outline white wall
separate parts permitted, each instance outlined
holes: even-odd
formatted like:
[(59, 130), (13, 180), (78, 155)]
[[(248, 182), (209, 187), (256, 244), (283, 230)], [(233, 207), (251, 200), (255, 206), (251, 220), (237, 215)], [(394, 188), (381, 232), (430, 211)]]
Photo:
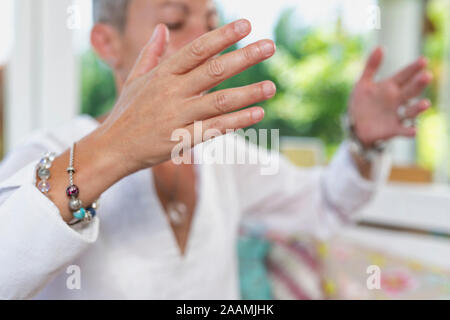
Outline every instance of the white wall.
[(15, 146), (35, 129), (43, 127), (51, 127), (70, 120), (78, 111), (78, 84), (77, 65), (72, 44), (73, 32), (69, 29), (67, 24), (69, 17), (67, 11), (73, 2), (69, 0), (15, 0), (15, 40), (10, 61), (7, 68), (7, 80), (5, 120), (5, 147), (7, 151)]
[(14, 19), (13, 15), (14, 11), (14, 0), (0, 0), (0, 44), (1, 42), (0, 51), (0, 65), (4, 65), (8, 60), (10, 56), (11, 50), (13, 44), (14, 32), (13, 23)]
[[(380, 0), (381, 12), (381, 28), (378, 33), (379, 42), (385, 49), (385, 59), (379, 76), (384, 77), (392, 75), (393, 70), (398, 70), (418, 58), (421, 53), (421, 46), (423, 22), (424, 0)], [(396, 164), (405, 165), (409, 165), (415, 163), (415, 143), (413, 139), (397, 138), (391, 144), (393, 159)]]
[(443, 68), (442, 77), (440, 83), (438, 102), (438, 106), (444, 117), (446, 122), (446, 131), (445, 137), (442, 142), (440, 142), (441, 155), (437, 160), (437, 166), (435, 172), (435, 182), (449, 183), (450, 171), (449, 158), (450, 160), (450, 89), (450, 16), (450, 1), (446, 7), (446, 16), (444, 30), (444, 49)]

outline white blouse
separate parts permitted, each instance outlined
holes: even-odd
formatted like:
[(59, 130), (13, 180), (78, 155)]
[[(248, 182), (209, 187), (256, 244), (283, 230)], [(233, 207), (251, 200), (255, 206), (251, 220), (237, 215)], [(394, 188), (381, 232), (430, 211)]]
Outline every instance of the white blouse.
[[(35, 187), (35, 165), (46, 151), (61, 153), (68, 149), (73, 142), (88, 134), (98, 126), (96, 120), (88, 116), (80, 116), (69, 124), (52, 130), (40, 130), (6, 157), (0, 168), (0, 299), (36, 298), (41, 299), (239, 299), (239, 293), (236, 244), (239, 227), (244, 223), (257, 223), (267, 229), (285, 233), (310, 233), (322, 237), (327, 236), (371, 198), (378, 184), (363, 179), (359, 174), (345, 145), (341, 146), (335, 158), (327, 168), (301, 169), (295, 167), (281, 157), (277, 175), (260, 175), (260, 165), (250, 164), (231, 165), (209, 164), (196, 164), (198, 201), (185, 256), (181, 256), (173, 234), (154, 189), (151, 170), (143, 170), (125, 178), (113, 186), (102, 195), (98, 215), (89, 226), (72, 228), (64, 223), (56, 206)], [(243, 139), (238, 139), (240, 152), (250, 154), (258, 151), (256, 146), (247, 144)], [(73, 270), (80, 270), (81, 288), (77, 289), (67, 285), (73, 275)], [(232, 135), (227, 135), (208, 143), (227, 143)], [(377, 179), (383, 181), (386, 170), (377, 170)], [(382, 158), (377, 163), (387, 163)]]

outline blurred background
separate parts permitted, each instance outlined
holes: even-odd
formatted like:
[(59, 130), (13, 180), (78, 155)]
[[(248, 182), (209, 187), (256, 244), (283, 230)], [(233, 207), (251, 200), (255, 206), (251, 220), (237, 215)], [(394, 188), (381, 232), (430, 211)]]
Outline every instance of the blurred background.
[[(326, 165), (344, 138), (341, 122), (353, 84), (357, 81), (367, 55), (378, 44), (385, 48), (386, 58), (378, 77), (386, 77), (423, 54), (429, 59), (434, 81), (425, 94), (432, 102), (433, 107), (418, 119), (418, 135), (416, 139), (397, 139), (389, 146), (394, 164), (388, 185), (358, 218), (356, 226), (344, 228), (331, 242), (310, 238), (306, 235), (286, 239), (274, 234), (264, 234), (255, 226), (244, 227), (239, 245), (241, 268), (242, 297), (252, 299), (316, 299), (331, 298), (342, 299), (437, 298), (450, 299), (450, 160), (449, 145), (450, 107), (450, 0), (284, 0), (272, 1), (250, 0), (217, 0), (217, 4), (224, 24), (242, 16), (252, 21), (254, 32), (240, 46), (260, 38), (273, 38), (279, 48), (275, 57), (224, 83), (221, 87), (237, 86), (266, 79), (272, 79), (278, 86), (277, 97), (263, 104), (267, 117), (257, 127), (280, 129), (282, 152), (298, 166)], [(99, 116), (112, 108), (116, 95), (112, 75), (89, 48), (89, 32), (92, 25), (92, 5), (90, 0), (0, 0), (0, 147), (3, 155), (36, 129), (58, 125), (81, 113)], [(372, 264), (382, 269), (381, 289), (368, 290), (366, 280), (370, 275), (366, 270)]]

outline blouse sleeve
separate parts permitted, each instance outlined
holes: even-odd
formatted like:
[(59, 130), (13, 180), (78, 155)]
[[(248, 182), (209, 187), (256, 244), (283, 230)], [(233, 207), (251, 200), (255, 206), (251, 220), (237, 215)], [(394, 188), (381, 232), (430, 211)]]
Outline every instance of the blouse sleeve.
[[(246, 164), (235, 167), (235, 177), (240, 208), (243, 213), (242, 222), (260, 226), (265, 229), (287, 233), (308, 233), (322, 238), (330, 235), (343, 223), (350, 222), (353, 215), (360, 209), (369, 202), (385, 179), (390, 166), (389, 159), (384, 155), (375, 160), (372, 180), (367, 180), (362, 177), (356, 167), (350, 153), (348, 145), (343, 143), (329, 166), (322, 168), (305, 169), (294, 166), (286, 159), (277, 153), (271, 153), (269, 157), (260, 156), (259, 159), (268, 159), (264, 165), (260, 163), (256, 165)], [(254, 145), (244, 148), (240, 148), (251, 158), (251, 155), (263, 152)]]
[[(63, 220), (57, 207), (35, 187), (35, 166), (39, 159), (36, 153), (43, 154), (46, 150), (31, 146), (19, 149), (2, 162), (0, 169), (0, 293), (0, 299), (25, 299), (30, 298), (36, 294), (55, 276), (73, 261), (95, 241), (98, 234), (99, 223), (96, 217), (89, 226), (73, 228), (69, 227)], [(34, 154), (36, 158), (30, 161), (30, 157)], [(28, 158), (28, 164), (24, 163)]]

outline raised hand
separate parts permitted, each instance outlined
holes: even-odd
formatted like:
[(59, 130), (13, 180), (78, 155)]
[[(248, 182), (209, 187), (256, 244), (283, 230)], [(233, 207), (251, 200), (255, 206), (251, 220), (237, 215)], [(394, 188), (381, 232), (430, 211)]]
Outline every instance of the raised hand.
[(168, 38), (168, 29), (162, 25), (158, 26), (152, 40), (142, 52), (122, 91), (121, 95), (113, 111), (99, 129), (107, 142), (108, 153), (121, 161), (125, 161), (129, 173), (155, 165), (169, 159), (171, 151), (175, 144), (170, 138), (174, 130), (184, 128), (193, 133), (195, 121), (203, 121), (203, 130), (214, 129), (224, 133), (227, 129), (238, 129), (252, 125), (262, 120), (264, 116), (263, 108), (258, 107), (237, 111), (242, 108), (273, 97), (276, 91), (275, 85), (269, 81), (203, 95), (203, 93), (229, 78), (271, 57), (275, 52), (275, 44), (270, 40), (263, 40), (222, 56), (216, 55), (245, 37), (251, 32), (251, 24), (245, 20), (239, 20), (207, 34), (194, 41), (169, 58), (159, 63), (164, 53)]
[(414, 126), (405, 126), (403, 122), (407, 119), (413, 120), (421, 113), (430, 107), (430, 102), (425, 99), (413, 99), (420, 96), (422, 92), (432, 79), (432, 75), (426, 70), (427, 61), (422, 57), (402, 70), (395, 75), (387, 79), (377, 82), (373, 79), (381, 64), (383, 56), (382, 48), (378, 48), (371, 54), (361, 78), (356, 85), (351, 97), (349, 107), (349, 112), (354, 122), (356, 134), (363, 144), (368, 147), (372, 146), (375, 142), (392, 138), (396, 136), (403, 136), (412, 137), (416, 135), (416, 130)]
[[(102, 193), (124, 177), (170, 159), (172, 150), (179, 142), (171, 141), (172, 133), (178, 129), (188, 129), (193, 137), (194, 121), (203, 120), (203, 130), (214, 129), (223, 133), (228, 129), (244, 128), (260, 121), (264, 115), (263, 110), (258, 107), (237, 111), (242, 108), (274, 96), (276, 89), (274, 83), (267, 81), (260, 83), (203, 95), (203, 93), (226, 79), (272, 56), (275, 51), (275, 44), (269, 40), (259, 41), (248, 46), (222, 56), (217, 56), (220, 52), (248, 35), (251, 29), (250, 23), (245, 20), (240, 20), (202, 36), (168, 59), (163, 59), (169, 36), (168, 30), (163, 24), (157, 27), (153, 36), (142, 52), (122, 89), (121, 94), (113, 110), (106, 120), (95, 130), (76, 143), (76, 183), (81, 189), (80, 200), (87, 206), (100, 197)], [(65, 192), (67, 185), (67, 176), (66, 169), (69, 162), (70, 152), (66, 151), (55, 159), (52, 168), (52, 189), (48, 194), (60, 211), (62, 217), (67, 223), (73, 219), (72, 214), (68, 207)], [(202, 141), (192, 141), (193, 145)]]

